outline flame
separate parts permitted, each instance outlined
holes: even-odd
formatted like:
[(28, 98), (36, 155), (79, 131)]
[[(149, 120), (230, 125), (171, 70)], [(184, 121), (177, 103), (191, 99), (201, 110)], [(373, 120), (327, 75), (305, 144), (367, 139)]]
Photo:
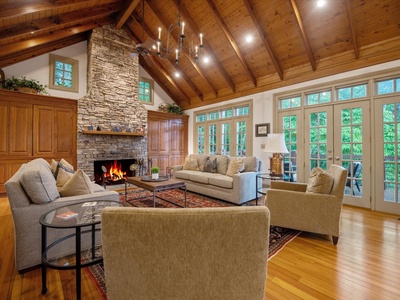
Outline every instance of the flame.
[(118, 163), (115, 159), (114, 162), (105, 175), (106, 178), (111, 181), (117, 181), (122, 179), (126, 176), (126, 172), (122, 172), (122, 170), (121, 163)]

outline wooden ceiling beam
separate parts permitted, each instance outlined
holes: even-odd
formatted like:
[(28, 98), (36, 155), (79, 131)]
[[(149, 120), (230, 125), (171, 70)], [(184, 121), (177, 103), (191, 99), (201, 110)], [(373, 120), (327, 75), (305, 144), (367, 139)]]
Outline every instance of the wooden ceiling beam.
[[(229, 86), (233, 93), (237, 92), (236, 91), (236, 87), (232, 79), (223, 66), (212, 50), (212, 47), (208, 44), (207, 39), (203, 37), (203, 44), (209, 56), (212, 63), (217, 69), (220, 74), (221, 74), (225, 81)], [(186, 23), (187, 23), (192, 31), (193, 31), (194, 35), (199, 36), (201, 32), (197, 25), (184, 6), (179, 7), (179, 0), (172, 0), (178, 10), (180, 7), (181, 14)]]
[(9, 55), (4, 56), (0, 55), (0, 69), (14, 64), (20, 62), (52, 52), (56, 50), (70, 46), (83, 41), (87, 40), (87, 34), (88, 33), (85, 32), (75, 35), (59, 40), (35, 47), (16, 53)]
[(303, 23), (295, 0), (290, 0), (291, 6), (295, 14), (298, 27), (301, 33), (301, 37), (303, 41), (306, 51), (308, 57), (313, 70), (314, 72), (316, 69), (316, 62), (314, 57), (312, 51)]
[(121, 10), (116, 19), (115, 24), (116, 22), (115, 28), (118, 29), (122, 28), (126, 21), (129, 17), (140, 2), (140, 0), (131, 0), (130, 2), (129, 0), (125, 8)]
[[(187, 83), (198, 96), (202, 101), (203, 99), (203, 94), (190, 78), (183, 72), (179, 65), (175, 63), (175, 61), (173, 57), (167, 57), (171, 64), (181, 75)], [(157, 17), (164, 27), (168, 29), (168, 27), (165, 20), (159, 12), (154, 6), (152, 2), (147, 3), (150, 8)], [(184, 50), (184, 54), (190, 61), (190, 56)], [(196, 68), (197, 64), (193, 61), (191, 61), (193, 66)], [(172, 37), (177, 44), (177, 42), (176, 37), (173, 34)], [(215, 96), (217, 96), (215, 89), (212, 86), (212, 88), (215, 92)], [(200, 76), (202, 76), (202, 73), (200, 69)]]
[(234, 50), (245, 70), (247, 74), (250, 78), (255, 88), (257, 85), (257, 81), (248, 64), (238, 46), (234, 38), (231, 33), (222, 17), (218, 11), (213, 1), (211, 0), (207, 0), (208, 5), (209, 5), (212, 10), (214, 16), (217, 21), (222, 29), (230, 44)]
[[(26, 16), (31, 15), (33, 19), (38, 19), (43, 17), (40, 16), (52, 15), (52, 10), (66, 10), (70, 9), (71, 5), (68, 1), (64, 1), (59, 3), (57, 1), (47, 0), (26, 1), (14, 2), (3, 4), (0, 11), (0, 27), (7, 26), (8, 22), (11, 25), (19, 23), (19, 20), (23, 20)], [(73, 5), (77, 5), (92, 2), (89, 0), (76, 0)]]
[(281, 67), (269, 41), (266, 35), (261, 27), (255, 14), (254, 10), (252, 6), (249, 2), (248, 0), (242, 0), (247, 9), (248, 12), (259, 34), (260, 38), (261, 38), (270, 57), (273, 65), (281, 80), (283, 79), (283, 72)]
[(356, 60), (357, 58), (358, 60), (360, 56), (359, 52), (359, 48), (356, 34), (353, 21), (354, 18), (353, 17), (352, 11), (350, 6), (350, 2), (349, 0), (345, 0), (346, 8), (346, 10), (350, 27), (352, 37), (354, 52)]
[(66, 28), (44, 35), (35, 37), (31, 39), (18, 42), (11, 44), (3, 45), (0, 53), (0, 57), (5, 57), (21, 51), (23, 51), (62, 39), (91, 30), (98, 27), (109, 24), (113, 22), (113, 18), (108, 17), (93, 21), (83, 24), (76, 25), (72, 28)]
[(2, 45), (15, 41), (15, 39), (24, 39), (27, 35), (31, 38), (48, 32), (49, 30), (53, 32), (59, 30), (79, 24), (86, 23), (93, 20), (106, 17), (118, 11), (122, 6), (117, 4), (115, 5), (106, 5), (95, 8), (90, 8), (57, 16), (50, 17), (23, 23), (0, 30), (0, 45)]
[(184, 98), (189, 105), (190, 105), (190, 98), (185, 92), (173, 79), (163, 67), (156, 58), (152, 55), (148, 55), (152, 62), (158, 69), (163, 75), (180, 93)]

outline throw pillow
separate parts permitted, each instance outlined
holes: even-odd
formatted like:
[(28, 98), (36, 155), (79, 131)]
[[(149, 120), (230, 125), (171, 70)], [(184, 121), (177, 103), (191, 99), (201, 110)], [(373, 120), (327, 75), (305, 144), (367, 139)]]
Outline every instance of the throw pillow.
[(310, 175), (309, 182), (308, 182), (306, 191), (307, 193), (311, 193), (330, 194), (334, 181), (333, 177), (330, 173), (326, 171), (321, 168), (317, 167), (318, 168), (313, 168), (313, 169)]
[(209, 157), (205, 160), (204, 165), (202, 171), (203, 172), (216, 173), (217, 171), (217, 161), (216, 157), (212, 162)]
[(60, 168), (58, 172), (58, 175), (56, 179), (56, 186), (59, 187), (59, 188), (64, 186), (73, 175), (73, 173), (68, 172), (61, 168)]
[(53, 174), (55, 174), (57, 169), (58, 163), (56, 160), (52, 159), (50, 167)]
[(197, 160), (191, 160), (189, 161), (185, 161), (184, 165), (183, 166), (183, 170), (199, 170)]
[(89, 177), (83, 170), (79, 169), (78, 169), (65, 184), (59, 191), (60, 195), (63, 197), (81, 195), (94, 193), (94, 191), (92, 183)]
[(48, 165), (32, 163), (28, 163), (25, 168), (23, 174), (21, 175), (20, 182), (22, 186), (26, 193), (33, 203), (40, 204), (51, 202), (60, 196), (58, 191), (56, 187), (56, 182), (54, 177)]
[(217, 158), (217, 172), (223, 175), (227, 175), (226, 174), (228, 168), (229, 162), (229, 156), (225, 155), (213, 155), (209, 158), (212, 160), (215, 160), (213, 159)]
[(230, 159), (228, 169), (226, 173), (226, 175), (231, 176), (236, 175), (234, 174), (239, 174), (241, 169), (244, 169), (244, 165), (243, 161), (242, 161), (238, 159), (232, 159), (234, 158)]
[(64, 159), (62, 158), (60, 161), (61, 164), (67, 168), (71, 169), (73, 170), (74, 168), (71, 164)]
[(67, 162), (64, 159), (64, 163), (62, 162), (63, 160), (63, 158), (61, 161), (57, 163), (56, 172), (55, 170), (54, 176), (57, 180), (58, 174), (60, 169), (62, 169), (67, 172), (74, 174), (75, 172), (72, 165), (71, 165)]

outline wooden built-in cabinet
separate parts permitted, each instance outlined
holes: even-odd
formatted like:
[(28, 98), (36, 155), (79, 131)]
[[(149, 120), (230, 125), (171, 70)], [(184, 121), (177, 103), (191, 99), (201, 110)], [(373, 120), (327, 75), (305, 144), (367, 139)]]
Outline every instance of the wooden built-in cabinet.
[(63, 158), (70, 162), (76, 167), (77, 158), (76, 154), (77, 144), (77, 101), (66, 99), (40, 95), (28, 94), (0, 89), (0, 193), (5, 193), (4, 183), (18, 170), (21, 165), (33, 159), (41, 157), (50, 162), (53, 159), (59, 160)]
[(188, 153), (188, 116), (184, 116), (156, 111), (148, 111), (148, 155), (149, 159), (152, 159), (152, 165), (160, 168), (160, 175), (166, 175), (166, 169), (175, 165), (183, 164), (185, 158)]

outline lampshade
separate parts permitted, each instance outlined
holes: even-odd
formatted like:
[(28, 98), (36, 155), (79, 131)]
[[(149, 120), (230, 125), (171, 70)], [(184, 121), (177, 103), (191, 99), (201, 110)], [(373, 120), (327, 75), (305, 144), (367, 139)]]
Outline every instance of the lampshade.
[(271, 134), (268, 134), (266, 145), (264, 151), (264, 152), (273, 153), (289, 153), (285, 143), (284, 134), (280, 133), (275, 133)]

